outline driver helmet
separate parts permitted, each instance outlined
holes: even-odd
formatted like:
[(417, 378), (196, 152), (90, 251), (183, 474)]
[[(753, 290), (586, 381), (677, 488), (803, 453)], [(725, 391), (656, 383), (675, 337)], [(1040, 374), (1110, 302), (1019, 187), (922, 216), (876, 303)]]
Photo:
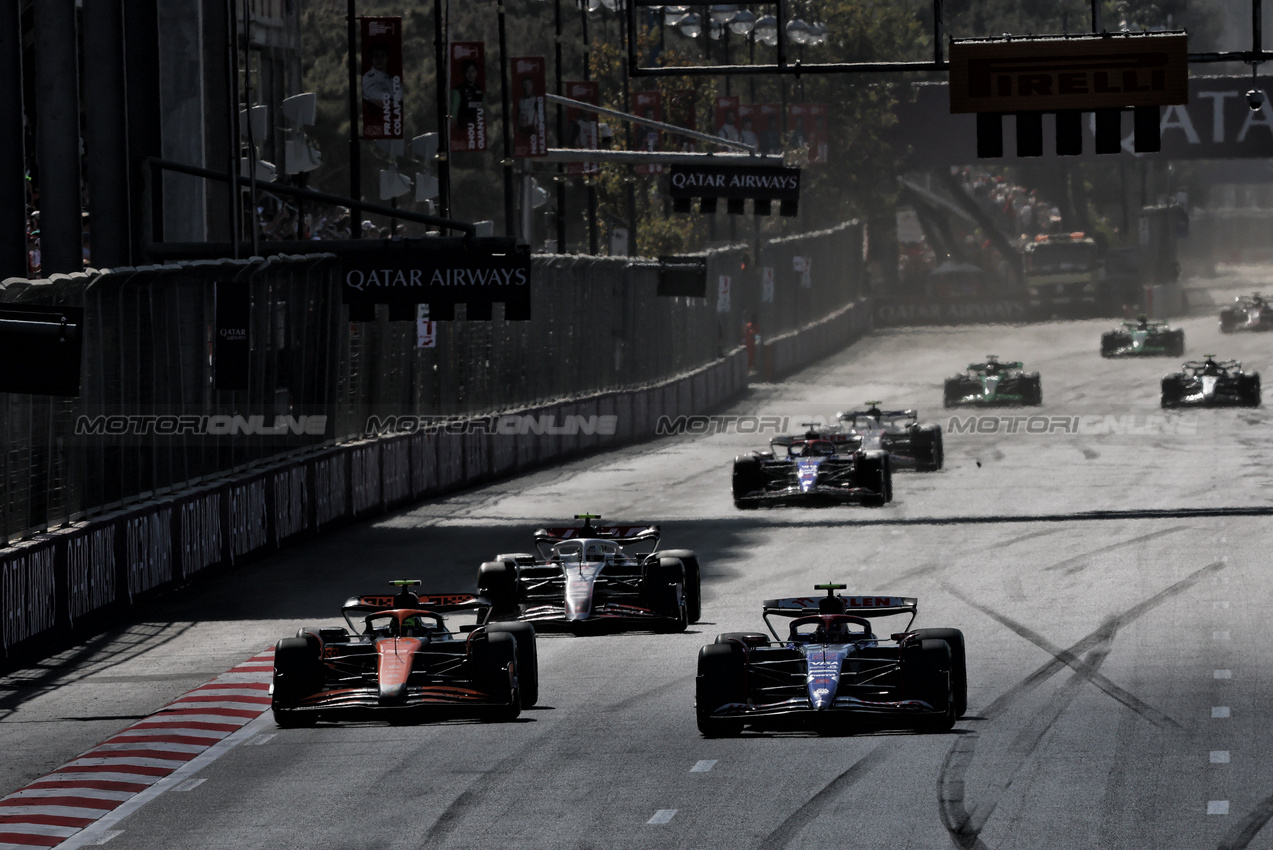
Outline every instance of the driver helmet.
[(424, 621), (419, 616), (413, 615), (403, 619), (401, 623), (403, 635), (415, 635), (424, 631), (426, 627)]
[(1148, 318), (1146, 314), (1142, 313), (1138, 315), (1137, 321), (1139, 329), (1146, 329), (1148, 326)]

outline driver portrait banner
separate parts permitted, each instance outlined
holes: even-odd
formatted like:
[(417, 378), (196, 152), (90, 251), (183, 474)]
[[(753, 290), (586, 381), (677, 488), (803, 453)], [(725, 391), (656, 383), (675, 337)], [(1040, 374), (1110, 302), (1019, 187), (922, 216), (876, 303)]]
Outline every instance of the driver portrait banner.
[(486, 152), (488, 142), (484, 98), (486, 75), (484, 42), (455, 42), (450, 45), (450, 152)]
[(363, 17), (361, 21), (361, 96), (364, 139), (404, 139), (402, 47), (402, 19), (398, 17)]
[(511, 60), (514, 92), (517, 98), (513, 156), (519, 158), (543, 157), (547, 155), (547, 129), (545, 115), (545, 96), (546, 90), (545, 57), (516, 57)]
[[(598, 149), (598, 118), (597, 113), (584, 110), (576, 106), (568, 106), (566, 110), (567, 138), (563, 146), (567, 148), (580, 149)], [(565, 81), (564, 85), (565, 95), (569, 99), (595, 106), (599, 104), (599, 83), (594, 81)], [(584, 163), (569, 163), (566, 167), (566, 174), (588, 174), (600, 172), (600, 164), (593, 162)]]
[[(635, 113), (646, 120), (663, 122), (662, 93), (656, 92), (638, 92), (633, 95)], [(636, 131), (639, 151), (656, 152), (662, 149), (662, 133), (658, 128), (638, 124)], [(639, 175), (649, 175), (663, 172), (664, 168), (663, 164), (643, 164), (636, 166), (635, 173)]]

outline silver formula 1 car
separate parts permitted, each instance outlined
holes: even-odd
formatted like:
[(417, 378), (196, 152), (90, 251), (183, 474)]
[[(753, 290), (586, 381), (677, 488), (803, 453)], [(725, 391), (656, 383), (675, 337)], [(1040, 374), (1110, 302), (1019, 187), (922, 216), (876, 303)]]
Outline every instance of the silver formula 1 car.
[(836, 413), (841, 427), (856, 449), (887, 451), (893, 468), (910, 468), (919, 471), (935, 471), (943, 468), (944, 448), (941, 425), (933, 423), (919, 423), (917, 413), (914, 409), (896, 410), (880, 410), (878, 401), (869, 401), (867, 410)]
[(697, 557), (692, 550), (658, 550), (661, 534), (658, 525), (592, 525), (596, 515), (581, 514), (582, 527), (543, 528), (533, 533), (538, 554), (522, 553), (501, 554), (479, 567), (478, 595), (491, 604), (494, 620), (518, 620), (535, 624), (540, 629), (556, 629), (577, 633), (608, 628), (632, 628), (679, 632), (701, 617), (700, 569)]
[[(763, 615), (770, 634), (744, 632), (723, 634), (699, 651), (695, 711), (699, 730), (707, 737), (736, 736), (746, 729), (808, 729), (824, 733), (847, 732), (869, 727), (896, 726), (923, 731), (948, 731), (967, 708), (967, 677), (963, 633), (954, 629), (910, 629), (917, 610), (917, 600), (908, 597), (836, 595), (845, 585), (821, 584), (827, 596), (773, 599), (763, 602)], [(910, 620), (902, 631), (885, 636), (875, 634), (874, 619), (894, 615), (910, 615)], [(773, 626), (772, 616), (790, 620), (782, 634)]]
[(732, 478), (732, 495), (736, 507), (746, 509), (769, 505), (854, 503), (870, 506), (882, 506), (892, 500), (892, 468), (889, 454), (882, 450), (861, 447), (859, 438), (838, 427), (822, 430), (812, 426), (804, 435), (782, 435), (771, 440), (769, 451), (757, 451), (735, 457)]
[(1249, 296), (1239, 296), (1234, 298), (1234, 303), (1222, 309), (1219, 316), (1219, 326), (1222, 333), (1229, 333), (1241, 330), (1258, 331), (1273, 330), (1273, 307), (1260, 293), (1256, 292)]
[(1215, 360), (1213, 355), (1204, 355), (1204, 360), (1184, 362), (1180, 371), (1163, 377), (1161, 385), (1161, 404), (1164, 408), (1188, 406), (1259, 406), (1261, 402), (1260, 376), (1258, 372), (1249, 373), (1243, 371), (1241, 363), (1235, 360)]

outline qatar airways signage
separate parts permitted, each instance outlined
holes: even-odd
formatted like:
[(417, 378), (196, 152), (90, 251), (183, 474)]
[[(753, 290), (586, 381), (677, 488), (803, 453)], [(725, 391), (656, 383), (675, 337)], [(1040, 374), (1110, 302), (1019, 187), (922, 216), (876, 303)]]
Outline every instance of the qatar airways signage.
[(529, 246), (516, 244), (511, 238), (478, 239), (471, 244), (455, 241), (442, 245), (379, 243), (374, 250), (354, 250), (341, 253), (343, 303), (350, 305), (352, 321), (374, 317), (374, 304), (389, 304), (391, 318), (415, 321), (419, 304), (430, 304), (430, 319), (450, 319), (454, 304), (466, 304), (468, 319), (489, 319), (491, 303), (504, 302), (506, 319), (529, 319), (531, 259)]
[(710, 198), (772, 200), (793, 203), (798, 202), (800, 185), (800, 169), (783, 167), (673, 165), (670, 177), (671, 198)]

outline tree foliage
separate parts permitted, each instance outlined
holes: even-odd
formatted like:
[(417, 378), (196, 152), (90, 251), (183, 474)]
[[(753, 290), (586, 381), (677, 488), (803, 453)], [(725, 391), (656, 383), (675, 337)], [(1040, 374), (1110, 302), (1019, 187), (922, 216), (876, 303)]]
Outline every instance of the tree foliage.
[[(660, 90), (667, 105), (674, 93), (692, 92), (698, 130), (711, 128), (713, 98), (729, 91), (752, 103), (826, 103), (831, 107), (832, 161), (805, 168), (799, 225), (772, 215), (758, 225), (772, 232), (818, 227), (853, 216), (891, 215), (902, 162), (885, 135), (894, 122), (892, 106), (920, 74), (810, 74), (787, 76), (626, 78), (623, 16), (602, 10), (587, 15), (588, 39), (584, 38), (584, 14), (572, 0), (562, 0), (562, 78), (598, 80), (602, 105), (628, 112), (632, 92)], [(925, 60), (934, 56), (931, 0), (791, 0), (788, 14), (825, 23), (830, 38), (820, 47), (789, 47), (789, 61), (802, 63)], [(583, 213), (584, 181), (596, 189), (603, 237), (615, 226), (628, 226), (634, 210), (642, 254), (668, 253), (700, 248), (713, 232), (723, 236), (725, 213), (713, 224), (706, 215), (671, 215), (665, 177), (636, 175), (630, 166), (606, 165), (595, 177), (567, 176), (570, 239), (576, 246), (587, 239)], [(318, 188), (342, 194), (348, 190), (349, 102), (346, 2), (313, 0), (303, 5), (303, 72), (307, 87), (319, 94), (319, 119), (313, 133), (323, 151), (324, 165), (311, 179)], [(451, 156), (454, 218), (503, 222), (503, 135), (501, 130), (496, 2), (490, 0), (442, 1), (451, 41), (486, 41), (489, 149), (485, 154), (464, 153)], [(944, 0), (944, 33), (952, 37), (1086, 31), (1090, 26), (1090, 0)], [(437, 129), (439, 104), (434, 56), (434, 7), (432, 3), (404, 6), (381, 0), (360, 0), (359, 15), (403, 15), (407, 137)], [(640, 9), (637, 39), (644, 64), (775, 63), (775, 50), (733, 34), (722, 41), (693, 40), (659, 24), (659, 13)], [(1219, 28), (1213, 0), (1100, 0), (1100, 15), (1107, 28), (1150, 29), (1189, 27), (1192, 42), (1211, 50)], [(508, 55), (546, 56), (551, 91), (554, 84), (554, 1), (521, 0), (507, 5)], [(378, 170), (388, 164), (383, 152), (362, 142), (364, 197), (374, 198)], [(555, 179), (556, 167), (538, 162), (532, 166), (545, 186)], [(615, 147), (628, 148), (627, 128), (605, 118), (615, 131)], [(427, 167), (408, 158), (398, 166), (405, 174)], [(550, 145), (557, 146), (554, 120), (550, 117)], [(774, 11), (771, 6), (750, 6), (759, 15)]]

